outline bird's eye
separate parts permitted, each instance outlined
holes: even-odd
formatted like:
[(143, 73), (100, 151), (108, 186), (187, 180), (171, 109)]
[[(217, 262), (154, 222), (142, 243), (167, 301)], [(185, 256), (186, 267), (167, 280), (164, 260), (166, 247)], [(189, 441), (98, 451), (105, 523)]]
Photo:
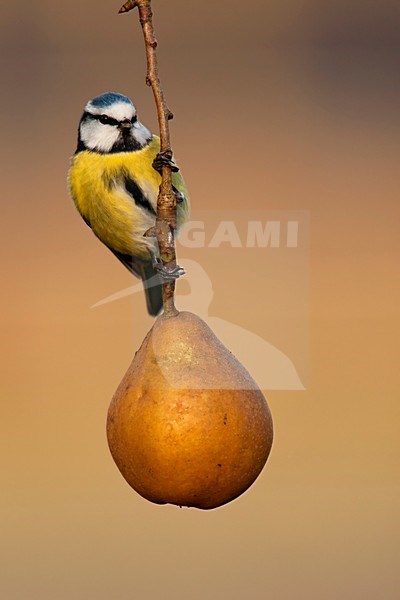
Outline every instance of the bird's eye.
[(109, 117), (106, 115), (100, 115), (99, 117), (99, 121), (103, 124), (112, 125), (116, 124), (116, 120)]
[(137, 122), (137, 115), (133, 115), (131, 119), (132, 124), (136, 122)]

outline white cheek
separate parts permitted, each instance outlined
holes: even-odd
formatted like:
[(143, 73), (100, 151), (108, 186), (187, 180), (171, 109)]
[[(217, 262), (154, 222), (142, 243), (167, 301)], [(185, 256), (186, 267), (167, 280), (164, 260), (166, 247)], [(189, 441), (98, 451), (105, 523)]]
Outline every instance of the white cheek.
[(119, 137), (119, 132), (117, 128), (113, 126), (101, 124), (98, 120), (91, 120), (82, 123), (80, 132), (81, 134), (81, 138), (87, 148), (104, 152), (110, 152)]
[(140, 145), (145, 146), (151, 136), (150, 132), (143, 124), (138, 121), (133, 125), (133, 137), (137, 140)]

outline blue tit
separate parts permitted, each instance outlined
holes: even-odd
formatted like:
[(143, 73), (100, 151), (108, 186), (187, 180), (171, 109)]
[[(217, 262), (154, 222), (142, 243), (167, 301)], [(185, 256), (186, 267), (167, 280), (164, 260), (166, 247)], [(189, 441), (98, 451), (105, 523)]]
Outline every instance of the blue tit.
[[(157, 269), (158, 262), (155, 238), (143, 236), (155, 224), (158, 192), (161, 180), (160, 169), (160, 140), (139, 121), (135, 107), (128, 97), (117, 93), (104, 93), (90, 100), (86, 105), (79, 124), (77, 150), (72, 158), (69, 173), (69, 183), (71, 195), (80, 214), (95, 234), (133, 274), (143, 279), (148, 312), (156, 316), (162, 308), (162, 284), (160, 275)], [(188, 218), (189, 204), (187, 189), (178, 168), (173, 163), (172, 184), (177, 201), (177, 231)]]

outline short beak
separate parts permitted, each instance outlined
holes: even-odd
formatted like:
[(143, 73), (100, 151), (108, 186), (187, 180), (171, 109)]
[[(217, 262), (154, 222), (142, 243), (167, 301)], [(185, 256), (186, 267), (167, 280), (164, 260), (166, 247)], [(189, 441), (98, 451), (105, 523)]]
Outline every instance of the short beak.
[(126, 119), (127, 120), (121, 121), (119, 126), (122, 132), (123, 133), (127, 133), (131, 130), (132, 126), (132, 124), (130, 120)]

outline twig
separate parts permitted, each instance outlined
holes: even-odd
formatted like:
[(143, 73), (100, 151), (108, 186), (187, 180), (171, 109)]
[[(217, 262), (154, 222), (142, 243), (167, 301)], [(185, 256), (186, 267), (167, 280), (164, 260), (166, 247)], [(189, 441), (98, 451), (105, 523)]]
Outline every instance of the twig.
[[(147, 62), (147, 69), (146, 84), (151, 87), (154, 95), (157, 111), (160, 134), (160, 150), (167, 157), (172, 159), (172, 154), (168, 121), (174, 117), (167, 106), (158, 73), (158, 66), (156, 50), (157, 44), (152, 19), (151, 0), (129, 0), (120, 8), (119, 13), (125, 13), (137, 7), (139, 12), (139, 17), (144, 36)], [(172, 191), (171, 174), (171, 167), (167, 165), (162, 165), (162, 176), (157, 203), (157, 215), (155, 229), (155, 233), (158, 243), (161, 262), (170, 269), (176, 266), (176, 257), (174, 239), (174, 232), (176, 228), (176, 198)], [(174, 302), (175, 281), (163, 281), (163, 299), (164, 315), (169, 316), (177, 313)]]

